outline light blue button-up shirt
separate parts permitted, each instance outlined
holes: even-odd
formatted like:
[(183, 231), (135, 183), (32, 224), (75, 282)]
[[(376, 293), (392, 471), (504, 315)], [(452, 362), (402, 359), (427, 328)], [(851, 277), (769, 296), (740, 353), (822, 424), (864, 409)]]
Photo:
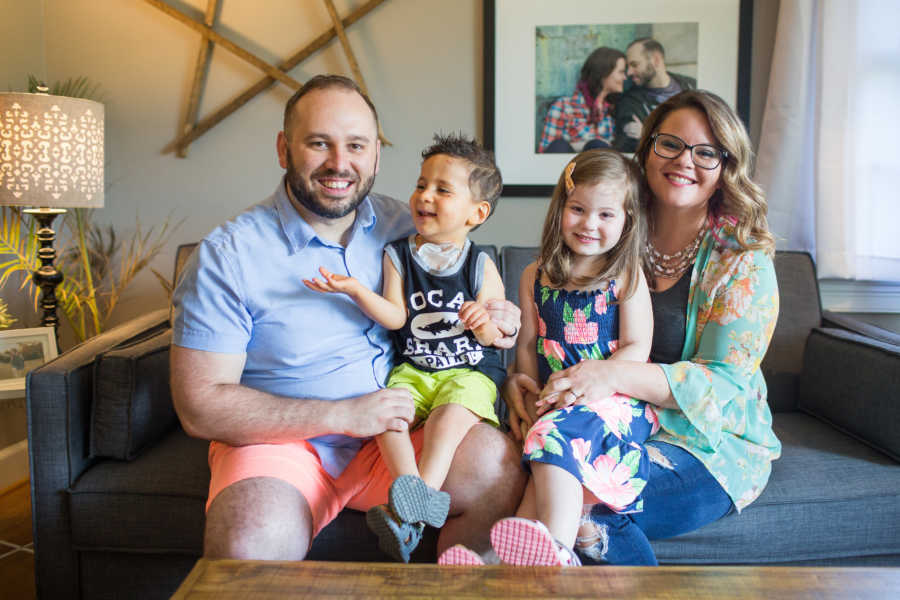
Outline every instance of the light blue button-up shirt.
[[(319, 265), (333, 272), (353, 276), (371, 290), (381, 291), (383, 245), (413, 231), (407, 206), (385, 196), (371, 194), (359, 205), (347, 246), (320, 239), (291, 204), (283, 180), (273, 195), (214, 230), (195, 250), (174, 293), (173, 343), (182, 347), (220, 353), (247, 353), (241, 384), (285, 397), (341, 400), (369, 393), (383, 386), (394, 359), (389, 333), (366, 316), (348, 297), (338, 294), (323, 294), (308, 289), (301, 280), (318, 276)], [(355, 455), (363, 440), (340, 435), (328, 435), (311, 439), (327, 472), (336, 478)]]

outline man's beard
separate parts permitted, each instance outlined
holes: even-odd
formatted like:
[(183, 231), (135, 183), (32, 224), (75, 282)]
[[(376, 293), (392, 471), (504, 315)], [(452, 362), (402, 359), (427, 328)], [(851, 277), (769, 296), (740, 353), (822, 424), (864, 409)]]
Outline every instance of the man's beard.
[(637, 73), (640, 80), (638, 84), (640, 86), (646, 87), (649, 82), (656, 76), (656, 70), (652, 65), (648, 65), (646, 69), (641, 73)]
[[(349, 198), (336, 203), (326, 204), (315, 194), (308, 187), (305, 180), (299, 174), (295, 168), (290, 152), (287, 153), (288, 164), (286, 179), (288, 185), (296, 200), (304, 207), (315, 215), (329, 219), (338, 219), (351, 213), (359, 206), (371, 190), (374, 183), (374, 175), (362, 181), (359, 186), (357, 194)], [(321, 169), (315, 171), (311, 174), (310, 179), (329, 176), (347, 179), (353, 179), (355, 184), (359, 181), (353, 173), (339, 172), (332, 169)]]

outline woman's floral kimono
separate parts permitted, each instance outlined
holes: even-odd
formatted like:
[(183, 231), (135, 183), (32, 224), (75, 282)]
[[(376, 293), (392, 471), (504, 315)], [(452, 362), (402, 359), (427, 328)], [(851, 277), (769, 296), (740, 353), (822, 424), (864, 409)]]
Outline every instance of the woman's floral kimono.
[(711, 221), (711, 229), (702, 243), (692, 272), (686, 323), (686, 338), (680, 362), (662, 366), (679, 410), (656, 409), (661, 430), (649, 438), (683, 447), (701, 461), (729, 495), (739, 511), (759, 496), (766, 484), (771, 470), (771, 462), (780, 456), (781, 446), (772, 429), (772, 417), (767, 401), (767, 390), (760, 366), (776, 325), (779, 301), (773, 261), (761, 250), (741, 250), (733, 236), (733, 221), (726, 216)]

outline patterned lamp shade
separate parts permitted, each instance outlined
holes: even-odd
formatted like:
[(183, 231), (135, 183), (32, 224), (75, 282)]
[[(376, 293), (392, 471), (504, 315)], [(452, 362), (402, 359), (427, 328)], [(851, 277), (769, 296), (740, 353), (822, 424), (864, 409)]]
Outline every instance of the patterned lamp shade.
[(92, 208), (102, 207), (104, 202), (104, 105), (94, 101), (46, 94), (12, 93), (0, 93), (0, 205), (63, 208), (87, 207)]

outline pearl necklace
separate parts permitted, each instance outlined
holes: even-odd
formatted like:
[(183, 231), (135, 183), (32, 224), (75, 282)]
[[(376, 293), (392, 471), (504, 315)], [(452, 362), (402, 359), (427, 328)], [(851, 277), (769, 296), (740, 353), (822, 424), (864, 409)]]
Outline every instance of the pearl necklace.
[(698, 232), (696, 237), (685, 247), (671, 255), (659, 252), (648, 237), (645, 247), (647, 252), (648, 261), (653, 276), (671, 279), (678, 279), (694, 262), (707, 229), (705, 224)]

